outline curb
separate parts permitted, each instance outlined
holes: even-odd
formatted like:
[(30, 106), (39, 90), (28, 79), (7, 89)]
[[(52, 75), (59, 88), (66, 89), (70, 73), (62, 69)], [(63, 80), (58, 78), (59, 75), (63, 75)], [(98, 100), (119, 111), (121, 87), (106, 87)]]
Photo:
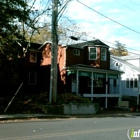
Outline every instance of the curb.
[(115, 114), (111, 113), (113, 114), (103, 114), (87, 115), (61, 115), (45, 114), (3, 114), (5, 115), (1, 114), (0, 117), (0, 121), (4, 120), (8, 120), (23, 119), (54, 119), (58, 118), (56, 119), (61, 118), (59, 119), (63, 118), (61, 119), (66, 118), (96, 118), (111, 117), (136, 117), (140, 116), (140, 113), (113, 113)]

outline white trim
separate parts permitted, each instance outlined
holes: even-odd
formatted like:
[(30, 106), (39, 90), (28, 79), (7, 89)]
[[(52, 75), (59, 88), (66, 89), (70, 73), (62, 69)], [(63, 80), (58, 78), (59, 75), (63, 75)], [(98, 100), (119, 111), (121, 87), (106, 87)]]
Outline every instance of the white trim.
[[(101, 57), (101, 61), (106, 61), (107, 59), (107, 49), (105, 48), (101, 48)], [(102, 54), (102, 50), (105, 50), (105, 55), (103, 52)], [(104, 54), (104, 59), (102, 59), (102, 55)]]
[[(97, 48), (95, 47), (88, 47), (88, 50), (89, 60), (97, 60)], [(95, 59), (91, 59), (90, 56), (90, 50), (91, 48), (95, 48), (96, 49), (96, 53), (94, 54), (96, 54), (96, 58)]]
[[(125, 88), (127, 89), (131, 89), (138, 88), (138, 79), (136, 78), (133, 78), (129, 77), (131, 78), (126, 78), (125, 81)], [(135, 87), (135, 80), (137, 79), (137, 87)], [(133, 86), (131, 88), (131, 82), (133, 82)], [(127, 87), (127, 81), (128, 79), (128, 83), (129, 87)]]

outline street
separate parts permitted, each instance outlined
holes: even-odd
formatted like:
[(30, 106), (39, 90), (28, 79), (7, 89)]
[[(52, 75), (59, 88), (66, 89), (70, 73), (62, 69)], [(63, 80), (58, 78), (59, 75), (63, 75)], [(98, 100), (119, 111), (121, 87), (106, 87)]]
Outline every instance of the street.
[[(128, 117), (113, 117), (93, 118), (80, 118), (60, 119), (53, 119), (27, 120), (7, 121), (1, 121), (0, 124), (0, 140), (129, 140), (128, 136), (127, 135), (128, 130), (134, 128), (135, 130), (139, 130), (140, 128), (140, 117), (136, 116), (130, 116)], [(134, 139), (138, 139), (136, 138), (131, 138)]]

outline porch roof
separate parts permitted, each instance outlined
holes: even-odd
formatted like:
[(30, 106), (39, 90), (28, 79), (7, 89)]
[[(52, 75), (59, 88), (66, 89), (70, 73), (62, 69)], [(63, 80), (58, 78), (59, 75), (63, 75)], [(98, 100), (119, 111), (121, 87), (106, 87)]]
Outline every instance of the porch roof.
[(108, 69), (110, 70), (106, 69), (101, 69), (92, 67), (92, 66), (80, 64), (75, 64), (77, 65), (74, 65), (66, 67), (66, 70), (76, 70), (90, 72), (104, 73), (107, 74), (123, 74), (124, 72), (116, 70), (114, 70)]

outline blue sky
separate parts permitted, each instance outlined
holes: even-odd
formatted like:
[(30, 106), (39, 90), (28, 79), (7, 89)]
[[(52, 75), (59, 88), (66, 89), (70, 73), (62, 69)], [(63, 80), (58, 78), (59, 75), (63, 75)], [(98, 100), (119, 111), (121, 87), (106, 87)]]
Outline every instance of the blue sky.
[[(62, 16), (62, 20), (64, 16), (68, 18), (69, 25), (74, 23), (78, 26), (80, 27), (80, 32), (84, 32), (88, 33), (87, 40), (91, 40), (94, 38), (99, 39), (107, 44), (112, 47), (114, 47), (115, 41), (119, 41), (121, 43), (126, 45), (127, 50), (131, 51), (138, 53), (140, 50), (140, 16), (139, 18), (140, 12), (140, 1), (138, 0), (78, 0), (80, 1), (75, 0), (71, 0), (68, 5), (68, 6)], [(67, 0), (60, 0), (61, 2)], [(51, 7), (51, 2), (50, 5)]]
[[(80, 3), (76, 0), (71, 0), (66, 10), (62, 16), (66, 16), (75, 23), (82, 27), (82, 31), (89, 33), (88, 41), (92, 39), (92, 37), (106, 41), (108, 41), (104, 43), (111, 42), (107, 45), (114, 46), (115, 41), (118, 41), (126, 45), (126, 48), (131, 51), (138, 50), (140, 51), (140, 16), (139, 18), (140, 12), (140, 1), (138, 0), (79, 0), (81, 3)], [(85, 4), (85, 5), (80, 4), (82, 3)], [(84, 6), (87, 5), (88, 7)], [(93, 10), (89, 9), (92, 8)], [(102, 15), (98, 14), (101, 13)]]

